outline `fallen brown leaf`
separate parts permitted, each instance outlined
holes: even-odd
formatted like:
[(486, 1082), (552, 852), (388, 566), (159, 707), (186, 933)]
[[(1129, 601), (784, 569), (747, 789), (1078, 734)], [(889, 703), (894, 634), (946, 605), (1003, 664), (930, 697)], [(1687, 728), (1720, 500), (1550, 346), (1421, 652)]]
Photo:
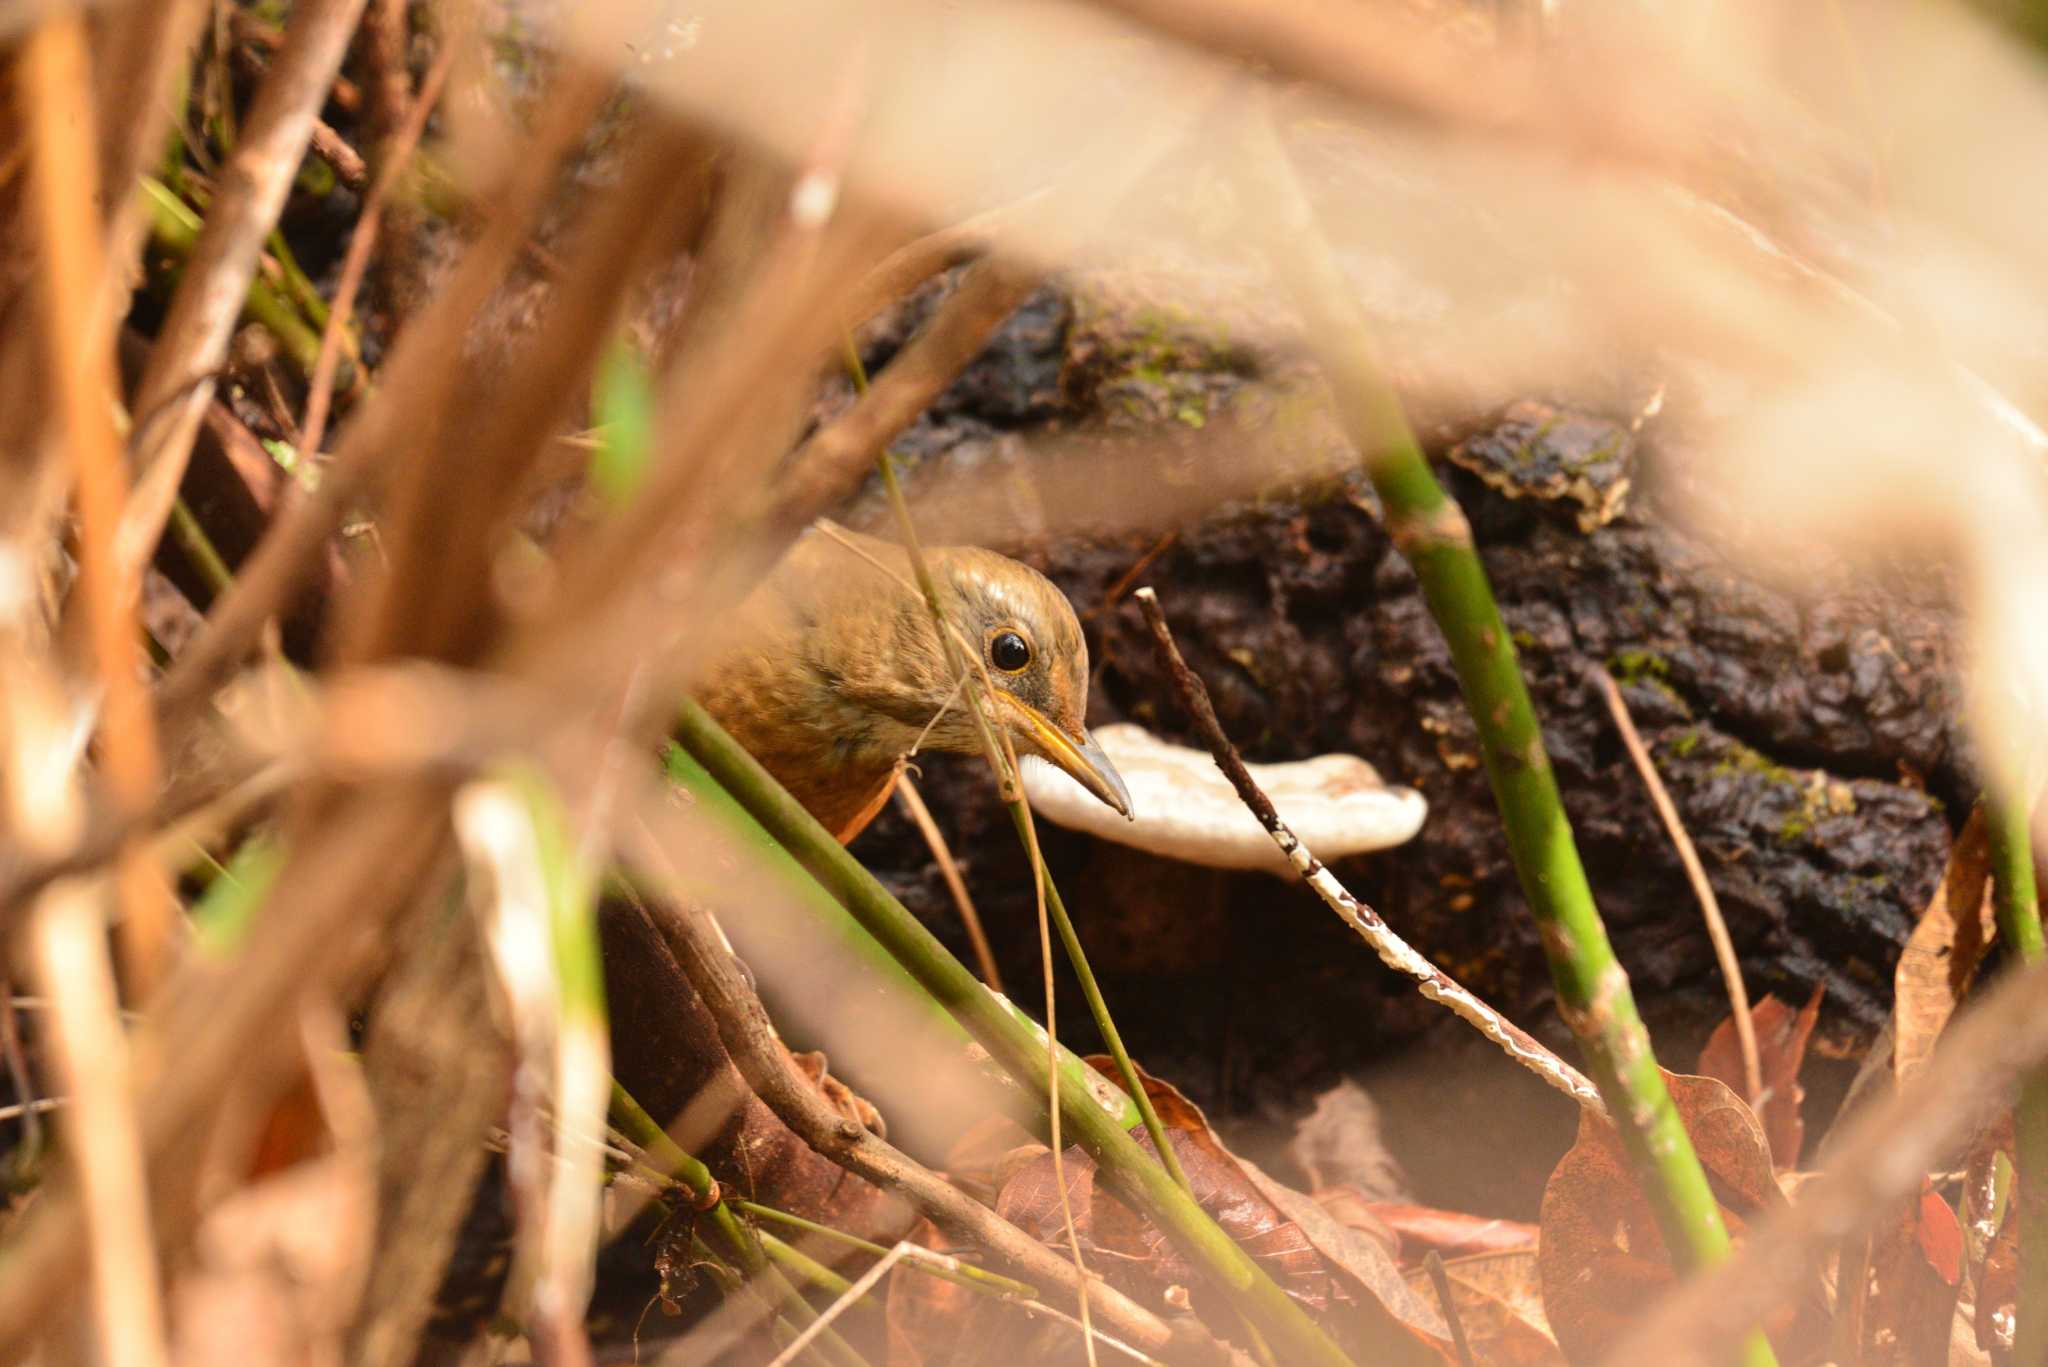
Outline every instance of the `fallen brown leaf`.
[(1537, 1224), (1416, 1205), (1374, 1202), (1365, 1209), (1399, 1237), (1404, 1262), (1416, 1262), (1430, 1250), (1449, 1260), (1472, 1255), (1535, 1248), (1540, 1234)]
[(1908, 940), (1895, 973), (1894, 1077), (1902, 1081), (1926, 1062), (1938, 1038), (1968, 990), (1995, 929), (1988, 864), (1989, 847), (1982, 807), (1973, 812), (1954, 844), (1944, 875)]
[[(1414, 1294), (1379, 1241), (1341, 1224), (1307, 1195), (1281, 1185), (1222, 1145), (1198, 1108), (1166, 1083), (1143, 1077), (1198, 1202), (1287, 1292), (1324, 1322), (1352, 1352), (1375, 1362), (1441, 1364), (1451, 1361), (1447, 1327), (1433, 1305)], [(1222, 1337), (1233, 1340), (1243, 1332), (1235, 1318), (1164, 1234), (1099, 1182), (1095, 1165), (1077, 1148), (1064, 1155), (1065, 1185), (1088, 1266), (1144, 1304), (1185, 1300)], [(998, 1212), (1054, 1247), (1064, 1247), (1063, 1222), (1050, 1152), (1014, 1155), (999, 1174)], [(1108, 1059), (1091, 1059), (1097, 1067), (1110, 1072)], [(1148, 1136), (1133, 1136), (1149, 1150)]]
[[(1817, 983), (1807, 1005), (1796, 1012), (1773, 996), (1765, 995), (1750, 1011), (1757, 1044), (1762, 1092), (1756, 1106), (1776, 1168), (1795, 1168), (1803, 1151), (1804, 1127), (1802, 1108), (1805, 1092), (1798, 1078), (1810, 1036), (1815, 1026), (1824, 985)], [(1700, 1053), (1698, 1074), (1720, 1080), (1741, 1096), (1744, 1083), (1739, 1044), (1732, 1014), (1717, 1027)]]
[(1927, 1184), (1920, 1193), (1901, 1203), (1891, 1219), (1845, 1250), (1838, 1290), (1840, 1338), (1855, 1345), (1859, 1367), (1908, 1367), (1945, 1360), (1962, 1279), (1963, 1244), (1961, 1227), (1952, 1209)]
[[(1534, 1246), (1445, 1260), (1443, 1267), (1456, 1303), (1456, 1310), (1476, 1361), (1491, 1367), (1563, 1367), (1567, 1360), (1554, 1339), (1543, 1310), (1537, 1252)], [(1409, 1284), (1421, 1295), (1433, 1297), (1436, 1292), (1425, 1270), (1419, 1266), (1408, 1271)]]
[(1999, 1367), (2011, 1362), (2014, 1343), (2018, 1264), (2018, 1230), (2015, 1211), (2018, 1182), (2013, 1161), (2016, 1143), (2013, 1113), (2009, 1109), (1988, 1125), (1971, 1146), (1964, 1183), (1964, 1255), (1969, 1284), (1974, 1288), (1974, 1342)]
[[(1559, 1345), (1573, 1364), (1599, 1362), (1655, 1298), (1675, 1282), (1674, 1271), (1654, 1215), (1611, 1123), (1589, 1113), (1582, 1115), (1578, 1139), (1553, 1172), (1542, 1200), (1539, 1261), (1546, 1313)], [(1722, 1081), (1664, 1073), (1681, 1119), (1698, 1152), (1731, 1233), (1739, 1236), (1749, 1222), (1784, 1205), (1762, 1126), (1748, 1106)], [(1818, 1282), (1790, 1289), (1765, 1325), (1782, 1365), (1812, 1362), (1827, 1343), (1827, 1318)]]

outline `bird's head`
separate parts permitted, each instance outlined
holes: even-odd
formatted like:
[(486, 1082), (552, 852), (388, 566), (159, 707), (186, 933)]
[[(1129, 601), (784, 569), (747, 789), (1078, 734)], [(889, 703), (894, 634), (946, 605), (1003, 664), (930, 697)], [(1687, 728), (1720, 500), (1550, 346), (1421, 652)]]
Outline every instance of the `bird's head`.
[[(1043, 575), (1007, 557), (974, 548), (950, 548), (933, 555), (933, 570), (953, 596), (952, 618), (971, 648), (978, 649), (994, 691), (995, 713), (1019, 756), (1035, 755), (1060, 768), (1108, 806), (1127, 817), (1132, 816), (1128, 790), (1114, 766), (1084, 726), (1090, 675), (1086, 642), (1073, 609), (1062, 592)], [(979, 751), (979, 739), (963, 708), (949, 708), (948, 725), (934, 730), (933, 740), (950, 749)]]

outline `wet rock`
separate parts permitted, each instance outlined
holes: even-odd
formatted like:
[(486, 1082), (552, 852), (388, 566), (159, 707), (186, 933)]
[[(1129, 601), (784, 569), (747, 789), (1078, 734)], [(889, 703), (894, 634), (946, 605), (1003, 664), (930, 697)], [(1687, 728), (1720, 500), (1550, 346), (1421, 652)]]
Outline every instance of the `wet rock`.
[[(1588, 672), (1615, 675), (1707, 865), (1753, 993), (1802, 1001), (1816, 982), (1827, 988), (1809, 1084), (1809, 1117), (1822, 1124), (1857, 1054), (1889, 1010), (1891, 965), (1944, 862), (1951, 814), (1972, 790), (1958, 728), (1953, 649), (1940, 591), (1854, 583), (1809, 600), (1755, 582), (1659, 514), (1655, 441), (1611, 417), (1523, 403), (1450, 443), (1440, 475), (1466, 510), (1521, 659), (1597, 897), (1661, 1052), (1685, 1068), (1727, 1004), (1690, 889)], [(1339, 868), (1348, 884), (1441, 965), (1553, 1044), (1568, 1050), (1543, 957), (1511, 867), (1450, 659), (1413, 578), (1376, 520), (1371, 492), (1355, 478), (1232, 505), (1162, 541), (1155, 531), (1080, 536), (1016, 547), (1067, 590), (1087, 626), (1094, 665), (1091, 725), (1129, 718), (1173, 739), (1190, 739), (1124, 581), (1142, 558), (1190, 662), (1207, 681), (1225, 728), (1252, 759), (1284, 761), (1334, 749), (1368, 756), (1389, 780), (1421, 789), (1432, 815), (1412, 845)], [(1257, 875), (1120, 876), (1094, 840), (1042, 827), (1045, 849), (1088, 943), (1105, 947), (1104, 983), (1129, 1046), (1197, 1099), (1255, 1159), (1287, 1162), (1263, 1142), (1343, 1074), (1383, 1075), (1391, 1139), (1426, 1200), (1528, 1213), (1543, 1173), (1570, 1141), (1570, 1113), (1395, 978), (1306, 890)], [(1237, 412), (1273, 399), (1257, 359), (1223, 349), (1172, 351), (1175, 365), (1203, 356), (1200, 377), (1129, 380), (1146, 334), (1119, 353), (1086, 315), (1072, 328), (1061, 424), (1081, 432), (1182, 425), (1171, 410), (1183, 394), (1222, 392)], [(1017, 999), (1036, 1003), (1035, 921), (1026, 866), (979, 765), (932, 761), (927, 795), (963, 863)], [(891, 814), (862, 838), (857, 852), (955, 947), (965, 949), (921, 839)], [(1507, 1105), (1529, 1127), (1525, 1173), (1480, 1139)], [(1087, 1048), (1084, 1004), (1061, 988), (1062, 1035)], [(1024, 455), (1007, 476), (1028, 485), (1034, 470)], [(989, 421), (954, 407), (949, 422)]]

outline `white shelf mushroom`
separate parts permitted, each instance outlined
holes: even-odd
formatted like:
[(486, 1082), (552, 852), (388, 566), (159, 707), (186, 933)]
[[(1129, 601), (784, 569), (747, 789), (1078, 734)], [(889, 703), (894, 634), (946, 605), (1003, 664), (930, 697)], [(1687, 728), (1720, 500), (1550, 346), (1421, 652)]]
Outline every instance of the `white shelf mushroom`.
[[(1178, 860), (1222, 869), (1257, 869), (1289, 876), (1293, 869), (1205, 751), (1172, 744), (1133, 724), (1113, 724), (1092, 731), (1128, 787), (1133, 815), (1128, 822), (1052, 765), (1030, 758), (1023, 765), (1023, 782), (1034, 810), (1061, 825)], [(1252, 777), (1272, 800), (1280, 816), (1312, 853), (1325, 860), (1402, 845), (1417, 833), (1427, 812), (1426, 800), (1414, 789), (1386, 784), (1370, 764), (1354, 755), (1329, 754), (1302, 761), (1248, 766)]]

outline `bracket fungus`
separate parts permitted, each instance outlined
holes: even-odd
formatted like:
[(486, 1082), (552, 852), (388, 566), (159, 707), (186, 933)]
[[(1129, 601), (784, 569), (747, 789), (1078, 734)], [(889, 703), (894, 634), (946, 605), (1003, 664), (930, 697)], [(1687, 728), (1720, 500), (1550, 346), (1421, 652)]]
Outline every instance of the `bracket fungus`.
[[(1172, 744), (1133, 724), (1114, 724), (1094, 730), (1094, 737), (1122, 776), (1129, 791), (1132, 816), (1127, 821), (1050, 764), (1025, 762), (1022, 778), (1034, 811), (1062, 825), (1167, 857), (1209, 867), (1291, 873), (1290, 864), (1205, 751)], [(1253, 779), (1270, 796), (1281, 817), (1310, 851), (1325, 860), (1402, 845), (1417, 833), (1428, 810), (1424, 797), (1413, 789), (1385, 784), (1371, 764), (1353, 755), (1329, 754), (1302, 761), (1248, 766)]]

